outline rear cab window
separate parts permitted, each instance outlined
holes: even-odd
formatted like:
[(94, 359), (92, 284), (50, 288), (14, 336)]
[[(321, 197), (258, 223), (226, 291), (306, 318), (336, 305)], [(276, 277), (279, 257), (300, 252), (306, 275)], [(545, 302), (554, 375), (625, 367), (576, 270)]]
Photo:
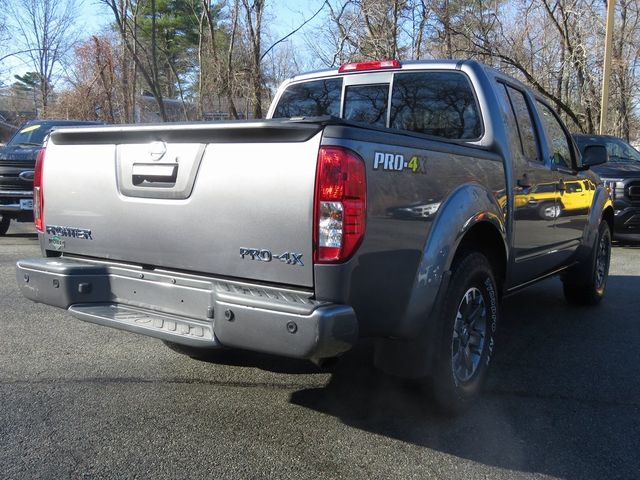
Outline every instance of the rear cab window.
[(355, 85), (346, 87), (345, 96), (345, 101), (344, 118), (361, 123), (383, 127), (386, 126), (389, 84), (375, 84), (373, 85)]
[(291, 84), (282, 94), (272, 118), (285, 118), (319, 116), (329, 115), (338, 117), (340, 114), (340, 103), (342, 91), (342, 78), (334, 78)]
[(480, 112), (470, 82), (464, 74), (457, 72), (409, 72), (395, 74), (391, 104), (390, 127), (395, 129), (411, 131), (450, 139), (469, 140), (480, 138), (482, 131)]
[(483, 128), (479, 106), (470, 80), (464, 73), (456, 71), (417, 71), (394, 72), (391, 82), (346, 85), (342, 97), (342, 77), (296, 83), (289, 85), (281, 95), (272, 117), (277, 118), (329, 115), (338, 116), (342, 113), (342, 118), (363, 124), (394, 129), (454, 140), (479, 140), (483, 133)]

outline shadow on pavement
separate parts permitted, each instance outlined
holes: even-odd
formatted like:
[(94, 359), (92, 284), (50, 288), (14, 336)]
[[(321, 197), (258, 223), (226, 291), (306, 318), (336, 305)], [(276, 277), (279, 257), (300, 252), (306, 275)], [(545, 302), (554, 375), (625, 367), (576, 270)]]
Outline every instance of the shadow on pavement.
[(38, 237), (36, 233), (8, 233), (3, 236), (5, 238), (13, 238), (17, 239), (20, 238), (32, 240), (37, 241)]
[(640, 277), (610, 276), (606, 300), (598, 307), (583, 308), (570, 306), (564, 302), (560, 281), (556, 279), (546, 281), (505, 300), (503, 319), (495, 362), (485, 393), (468, 413), (459, 418), (449, 419), (438, 415), (424, 393), (406, 383), (375, 371), (371, 364), (372, 344), (364, 342), (343, 358), (326, 387), (301, 390), (292, 394), (290, 402), (339, 418), (347, 425), (480, 463), (516, 471), (546, 474), (571, 479), (600, 478), (637, 478), (640, 462), (637, 451), (640, 446), (640, 382), (637, 367), (640, 362), (640, 329), (638, 325), (640, 306)]
[(234, 349), (222, 349), (218, 351), (212, 351), (194, 359), (205, 362), (214, 363), (218, 365), (237, 366), (258, 368), (262, 370), (278, 373), (307, 375), (310, 374), (326, 374), (327, 370), (320, 368), (311, 362), (304, 360), (295, 359), (249, 351), (238, 350)]

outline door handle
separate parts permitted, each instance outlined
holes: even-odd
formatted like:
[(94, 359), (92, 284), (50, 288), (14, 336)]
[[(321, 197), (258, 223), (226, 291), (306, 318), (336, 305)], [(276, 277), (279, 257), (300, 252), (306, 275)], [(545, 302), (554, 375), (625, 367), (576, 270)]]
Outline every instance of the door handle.
[(157, 184), (164, 184), (163, 187), (167, 184), (175, 184), (177, 179), (178, 164), (134, 164), (132, 170), (132, 181), (133, 185), (137, 186)]

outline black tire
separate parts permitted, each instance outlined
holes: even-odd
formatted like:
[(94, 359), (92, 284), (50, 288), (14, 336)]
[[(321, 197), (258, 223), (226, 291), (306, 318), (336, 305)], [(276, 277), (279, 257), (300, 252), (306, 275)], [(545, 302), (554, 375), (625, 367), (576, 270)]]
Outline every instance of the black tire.
[(595, 305), (599, 304), (604, 296), (606, 289), (609, 270), (612, 241), (611, 232), (607, 221), (602, 221), (599, 227), (598, 236), (593, 249), (584, 265), (579, 265), (571, 272), (563, 278), (563, 289), (566, 300), (570, 303), (576, 305)]
[(4, 236), (8, 230), (10, 225), (11, 220), (10, 217), (9, 217), (5, 215), (1, 215), (0, 218), (0, 236)]
[[(476, 252), (470, 252), (461, 257), (453, 267), (449, 286), (439, 314), (435, 348), (434, 368), (432, 374), (432, 393), (437, 406), (443, 412), (450, 415), (456, 415), (466, 410), (480, 392), (486, 378), (495, 345), (495, 336), (500, 314), (498, 292), (494, 276), (489, 262), (485, 256)], [(470, 323), (466, 323), (465, 317), (469, 317)], [(480, 316), (473, 317), (474, 312)]]
[(177, 353), (185, 355), (195, 359), (204, 359), (202, 360), (212, 359), (221, 354), (224, 349), (220, 348), (194, 347), (180, 344), (165, 340), (161, 341), (170, 349)]

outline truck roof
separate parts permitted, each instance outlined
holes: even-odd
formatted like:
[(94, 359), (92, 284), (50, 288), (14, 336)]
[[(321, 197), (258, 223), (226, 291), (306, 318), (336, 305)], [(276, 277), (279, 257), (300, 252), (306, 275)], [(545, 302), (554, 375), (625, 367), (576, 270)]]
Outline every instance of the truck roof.
[[(401, 68), (396, 70), (416, 70), (428, 68), (455, 69), (458, 68), (464, 63), (479, 63), (472, 60), (448, 60), (421, 60), (401, 61)], [(338, 68), (332, 68), (313, 71), (291, 77), (288, 81), (290, 82), (330, 76), (339, 74)], [(339, 75), (346, 75), (364, 73), (360, 71), (353, 72), (343, 72)]]

